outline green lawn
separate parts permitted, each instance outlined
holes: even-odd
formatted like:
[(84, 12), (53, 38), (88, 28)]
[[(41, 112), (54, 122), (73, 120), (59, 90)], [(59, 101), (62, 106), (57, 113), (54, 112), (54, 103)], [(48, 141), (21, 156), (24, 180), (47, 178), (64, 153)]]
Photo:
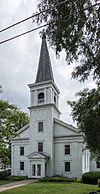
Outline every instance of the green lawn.
[(6, 180), (0, 180), (0, 185), (7, 184), (12, 182), (14, 181)]
[[(95, 185), (89, 185), (78, 183), (33, 183), (17, 188), (2, 192), (0, 194), (87, 194), (91, 191), (97, 191), (98, 189), (99, 188)], [(100, 194), (99, 191), (98, 193)]]

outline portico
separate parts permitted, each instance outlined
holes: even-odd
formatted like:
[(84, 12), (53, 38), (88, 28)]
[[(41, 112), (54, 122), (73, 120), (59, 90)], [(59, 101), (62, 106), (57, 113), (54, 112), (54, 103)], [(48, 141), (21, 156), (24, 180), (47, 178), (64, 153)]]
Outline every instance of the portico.
[(43, 177), (48, 176), (48, 162), (50, 157), (43, 153), (33, 152), (33, 153), (27, 156), (28, 157), (29, 165), (29, 177), (32, 178), (39, 178)]

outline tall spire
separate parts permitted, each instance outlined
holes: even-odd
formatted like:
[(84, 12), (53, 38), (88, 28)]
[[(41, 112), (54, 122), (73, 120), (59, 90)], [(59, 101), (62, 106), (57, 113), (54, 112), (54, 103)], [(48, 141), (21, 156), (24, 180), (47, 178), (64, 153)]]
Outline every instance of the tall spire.
[(41, 49), (39, 62), (37, 74), (35, 83), (38, 83), (39, 82), (51, 80), (54, 81), (52, 70), (51, 63), (48, 50), (46, 41), (46, 37), (45, 34), (43, 34), (42, 39), (42, 44)]

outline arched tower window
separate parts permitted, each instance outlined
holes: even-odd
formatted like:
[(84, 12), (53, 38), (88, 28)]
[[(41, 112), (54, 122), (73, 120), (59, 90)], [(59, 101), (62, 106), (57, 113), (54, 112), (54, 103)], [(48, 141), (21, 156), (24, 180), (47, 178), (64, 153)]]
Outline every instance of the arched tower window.
[(54, 102), (56, 106), (56, 96), (54, 96)]
[(44, 93), (42, 92), (38, 94), (38, 103), (44, 103)]
[(57, 96), (55, 92), (54, 93), (54, 104), (57, 105)]

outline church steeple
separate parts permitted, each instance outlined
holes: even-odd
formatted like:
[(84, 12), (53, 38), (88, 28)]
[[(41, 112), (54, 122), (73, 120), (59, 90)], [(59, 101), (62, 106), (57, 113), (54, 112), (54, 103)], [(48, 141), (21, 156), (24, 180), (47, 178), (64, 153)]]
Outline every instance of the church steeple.
[(39, 62), (37, 74), (35, 83), (46, 81), (50, 81), (48, 80), (54, 81), (52, 70), (51, 63), (48, 50), (46, 41), (46, 37), (44, 33), (43, 35), (42, 38), (42, 44), (40, 53), (40, 57)]
[(43, 34), (42, 39), (42, 43), (41, 47), (39, 63), (38, 68), (36, 79), (35, 83), (31, 84), (29, 84), (30, 89), (31, 97), (30, 107), (38, 107), (45, 106), (49, 107), (50, 106), (55, 107), (53, 108), (57, 110), (57, 115), (59, 116), (58, 104), (59, 100), (59, 90), (56, 85), (54, 81), (52, 70), (49, 54), (47, 46), (45, 34)]

